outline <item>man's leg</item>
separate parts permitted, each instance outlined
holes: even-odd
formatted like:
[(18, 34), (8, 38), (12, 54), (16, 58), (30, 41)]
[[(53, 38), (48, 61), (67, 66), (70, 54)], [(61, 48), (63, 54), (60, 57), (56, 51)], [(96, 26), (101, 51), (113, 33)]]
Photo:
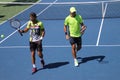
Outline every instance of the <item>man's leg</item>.
[(35, 63), (35, 51), (31, 51), (31, 56), (33, 67), (34, 68), (36, 68)]
[(77, 53), (76, 49), (77, 51), (76, 42), (76, 38), (72, 37), (70, 37), (69, 41), (70, 39), (70, 43), (72, 48), (72, 53), (74, 60), (74, 66), (79, 66), (77, 59), (76, 51)]
[(81, 50), (82, 46), (82, 39), (83, 38), (79, 37), (76, 42), (77, 44), (77, 51)]
[(72, 54), (74, 59), (78, 58), (77, 57), (76, 52), (76, 44), (72, 44), (71, 47), (72, 45)]
[(43, 68), (45, 64), (43, 57), (42, 51), (38, 51), (38, 56), (39, 56), (41, 60), (41, 64)]
[(35, 51), (31, 51), (32, 64), (33, 66), (32, 73), (35, 73), (37, 70), (37, 68), (35, 64), (35, 59), (36, 61), (35, 56)]
[(82, 46), (79, 44), (77, 44), (77, 51), (81, 50)]
[(37, 70), (37, 68), (35, 64), (35, 59), (36, 61), (35, 56), (35, 50), (36, 46), (35, 43), (31, 42), (30, 41), (30, 46), (31, 54), (32, 64), (33, 66), (32, 73), (35, 73)]
[(43, 55), (42, 50), (43, 50), (42, 45), (42, 41), (39, 41), (37, 46), (38, 54), (39, 58), (40, 56), (41, 62), (42, 67), (44, 67), (45, 63), (43, 57)]
[(77, 66), (75, 67), (79, 66), (76, 53), (76, 44), (72, 44), (72, 53), (74, 60), (74, 66)]

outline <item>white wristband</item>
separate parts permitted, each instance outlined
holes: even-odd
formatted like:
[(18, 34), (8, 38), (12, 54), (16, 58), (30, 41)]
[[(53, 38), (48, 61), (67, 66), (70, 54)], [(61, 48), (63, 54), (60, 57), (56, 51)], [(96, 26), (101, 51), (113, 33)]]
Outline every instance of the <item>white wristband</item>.
[(40, 39), (41, 40), (44, 38), (41, 36)]

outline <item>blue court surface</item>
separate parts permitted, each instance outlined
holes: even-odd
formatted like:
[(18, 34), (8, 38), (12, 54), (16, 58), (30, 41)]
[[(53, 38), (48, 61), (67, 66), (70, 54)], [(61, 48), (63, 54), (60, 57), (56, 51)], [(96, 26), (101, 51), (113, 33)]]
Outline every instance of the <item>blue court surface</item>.
[[(64, 20), (42, 20), (42, 21), (46, 30), (46, 34), (44, 40), (43, 40), (43, 54), (44, 54), (44, 58), (46, 63), (46, 66), (45, 69), (42, 69), (40, 64), (40, 59), (38, 57), (36, 53), (36, 64), (37, 64), (38, 72), (35, 73), (34, 75), (31, 74), (31, 71), (32, 71), (31, 56), (29, 50), (29, 32), (25, 34), (25, 33), (23, 37), (21, 37), (18, 32), (11, 28), (9, 24), (9, 21), (6, 21), (4, 23), (0, 24), (0, 34), (4, 34), (5, 35), (5, 38), (0, 38), (0, 80), (119, 80), (120, 78), (120, 70), (119, 69), (120, 68), (120, 36), (119, 35), (120, 34), (120, 31), (119, 31), (120, 27), (119, 26), (120, 25), (120, 18), (96, 18), (96, 19), (85, 19), (84, 22), (87, 27), (87, 29), (84, 35), (82, 36), (83, 46), (82, 49), (77, 54), (80, 65), (79, 67), (74, 67), (73, 58), (71, 53), (71, 46), (70, 46), (69, 41), (66, 40), (63, 30)], [(41, 17), (41, 15), (44, 15), (44, 13), (50, 10), (49, 8), (52, 8), (52, 5), (50, 6), (49, 5), (44, 7), (40, 7), (40, 11), (36, 10), (35, 12)], [(36, 5), (34, 5), (27, 9), (28, 9), (17, 15), (18, 18), (20, 15), (24, 15), (27, 16), (29, 18), (29, 14), (31, 11), (36, 9)], [(53, 0), (44, 0), (40, 2), (62, 2), (63, 0), (56, 0), (56, 1)], [(108, 14), (109, 5), (107, 5), (107, 7), (105, 7), (105, 14), (104, 17)], [(26, 24), (27, 21), (22, 21), (22, 29), (25, 28)], [(48, 9), (44, 9), (49, 6), (49, 8)], [(54, 16), (54, 14), (51, 14), (51, 16)], [(86, 1), (87, 2), (88, 0), (83, 0), (83, 1)], [(76, 1), (79, 1), (79, 0), (76, 0)], [(95, 1), (95, 0), (92, 0)]]

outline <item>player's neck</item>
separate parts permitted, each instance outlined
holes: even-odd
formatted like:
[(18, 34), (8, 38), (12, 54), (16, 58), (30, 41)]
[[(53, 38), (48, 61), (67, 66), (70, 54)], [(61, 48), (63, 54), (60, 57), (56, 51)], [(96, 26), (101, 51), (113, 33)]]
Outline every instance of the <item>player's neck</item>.
[(76, 17), (76, 13), (75, 15), (69, 15), (72, 17)]
[(31, 22), (33, 22), (33, 24), (35, 24), (39, 21), (35, 20)]

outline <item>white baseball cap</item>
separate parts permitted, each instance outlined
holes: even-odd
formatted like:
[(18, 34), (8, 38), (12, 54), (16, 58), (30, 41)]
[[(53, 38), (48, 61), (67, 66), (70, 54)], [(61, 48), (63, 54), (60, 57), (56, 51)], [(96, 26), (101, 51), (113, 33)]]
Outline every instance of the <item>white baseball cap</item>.
[(71, 13), (76, 12), (76, 8), (75, 7), (71, 7), (70, 10)]

